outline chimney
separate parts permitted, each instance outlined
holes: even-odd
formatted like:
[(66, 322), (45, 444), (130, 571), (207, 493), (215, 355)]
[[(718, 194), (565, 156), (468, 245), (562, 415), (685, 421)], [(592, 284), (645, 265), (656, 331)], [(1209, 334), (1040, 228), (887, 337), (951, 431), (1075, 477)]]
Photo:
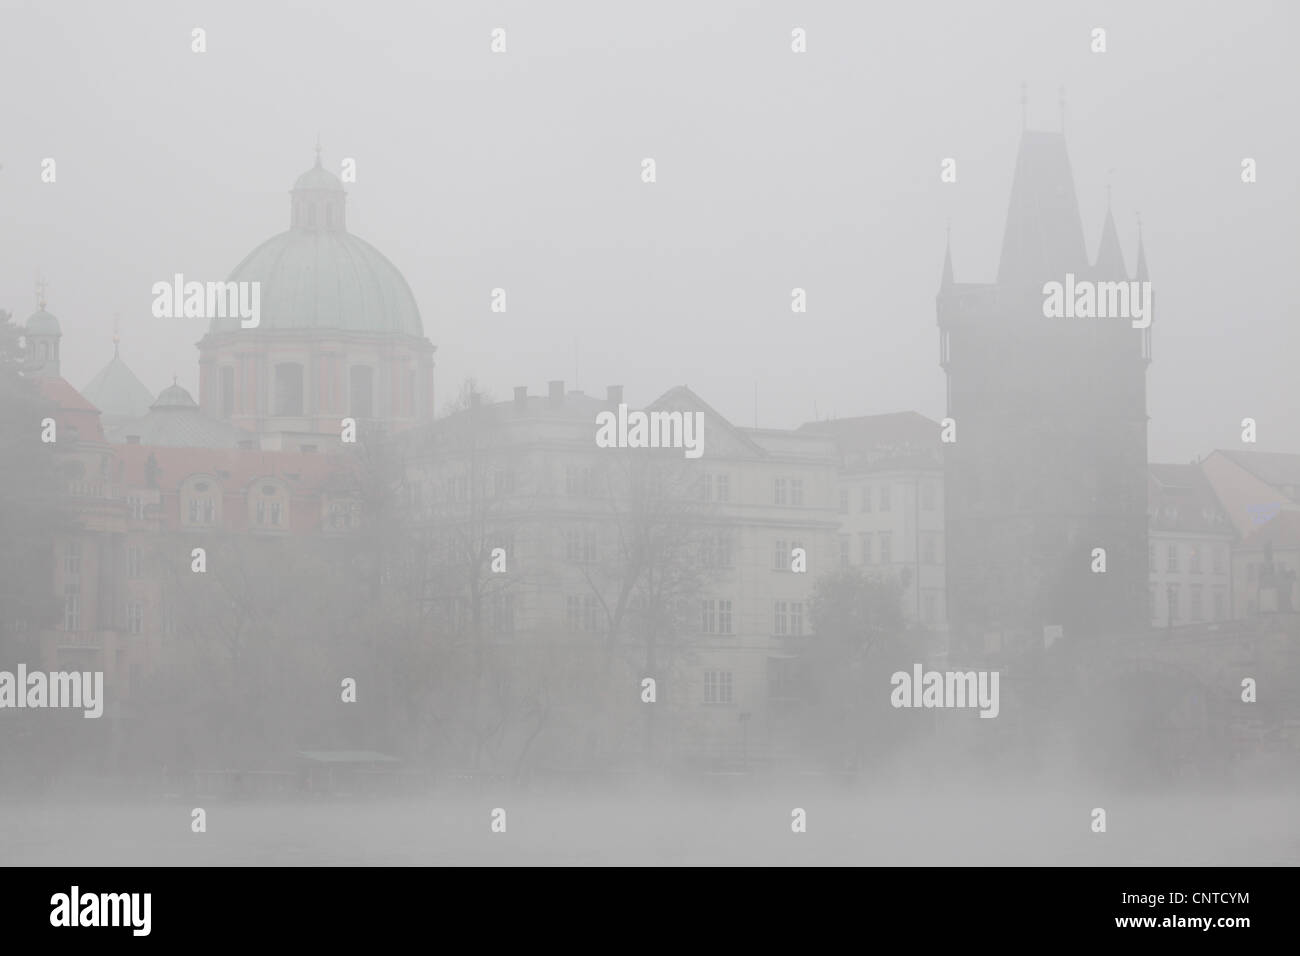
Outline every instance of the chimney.
[(564, 399), (564, 384), (563, 380), (551, 380), (548, 384), (548, 392), (549, 404), (553, 407), (562, 407)]
[(527, 386), (516, 386), (514, 389), (514, 404), (515, 408), (519, 413), (523, 413), (526, 409), (527, 399)]
[(623, 385), (609, 385), (607, 388), (607, 402), (613, 406), (617, 406), (623, 402)]
[(238, 441), (237, 447), (242, 450), (253, 450), (255, 447), (254, 439), (243, 439)]

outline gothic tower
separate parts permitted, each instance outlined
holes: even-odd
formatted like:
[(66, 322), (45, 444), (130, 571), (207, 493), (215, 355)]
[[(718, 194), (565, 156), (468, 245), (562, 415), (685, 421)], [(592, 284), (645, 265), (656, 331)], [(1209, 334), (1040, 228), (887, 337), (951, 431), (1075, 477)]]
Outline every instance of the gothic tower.
[[(956, 442), (945, 446), (947, 589), (954, 650), (1012, 649), (1041, 644), (1047, 627), (1060, 625), (1066, 641), (1131, 631), (1146, 623), (1146, 501), (1147, 425), (1145, 375), (1150, 359), (1150, 328), (1135, 328), (1128, 318), (1045, 318), (1044, 285), (1049, 282), (1129, 280), (1109, 208), (1095, 264), (1088, 261), (1069, 159), (1063, 134), (1026, 130), (1022, 133), (996, 282), (985, 284), (956, 283), (948, 250), (937, 301), (941, 364), (947, 375), (947, 413), (956, 423)], [(1094, 572), (1096, 548), (1104, 549), (1105, 572)], [(1139, 248), (1138, 279), (1146, 279), (1145, 253)]]

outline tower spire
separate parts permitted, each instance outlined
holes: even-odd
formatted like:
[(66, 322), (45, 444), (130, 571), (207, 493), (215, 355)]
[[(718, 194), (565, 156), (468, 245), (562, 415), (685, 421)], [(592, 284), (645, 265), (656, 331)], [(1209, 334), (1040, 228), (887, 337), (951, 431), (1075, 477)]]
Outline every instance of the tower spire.
[(38, 309), (43, 311), (46, 307), (46, 294), (48, 286), (47, 282), (38, 269), (36, 275), (35, 284), (36, 300)]
[(120, 313), (114, 313), (113, 324), (113, 335), (112, 339), (114, 346), (114, 357), (117, 358), (119, 353), (120, 333)]
[(322, 168), (321, 156), (322, 150), (319, 131), (316, 138), (315, 151), (316, 156), (315, 163), (315, 168)]

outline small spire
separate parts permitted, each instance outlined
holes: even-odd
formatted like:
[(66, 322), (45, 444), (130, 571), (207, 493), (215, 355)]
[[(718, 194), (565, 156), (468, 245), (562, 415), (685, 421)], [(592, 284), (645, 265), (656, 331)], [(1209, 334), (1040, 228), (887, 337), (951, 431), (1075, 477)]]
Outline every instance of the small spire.
[(1137, 216), (1138, 236), (1138, 248), (1136, 272), (1136, 279), (1139, 281), (1145, 281), (1149, 280), (1148, 269), (1145, 254), (1140, 212)]
[(322, 150), (319, 132), (316, 139), (315, 151), (316, 155), (315, 168), (321, 168), (322, 166), (321, 156)]
[(1106, 278), (1128, 277), (1110, 203), (1110, 186), (1107, 185), (1107, 205), (1106, 214), (1094, 269), (1095, 273)]
[(46, 306), (46, 294), (48, 286), (47, 282), (38, 270), (36, 276), (35, 285), (37, 306), (39, 310), (45, 310)]
[(1022, 124), (1022, 131), (1027, 130), (1027, 105), (1028, 101), (1027, 94), (1027, 85), (1026, 81), (1022, 80), (1020, 86), (1020, 100)]
[(114, 357), (117, 358), (119, 353), (120, 333), (119, 335), (120, 323), (120, 313), (114, 313), (113, 324), (113, 335), (112, 339), (114, 346)]
[(176, 374), (174, 372), (173, 377), (173, 386), (176, 386), (178, 383), (178, 378)]

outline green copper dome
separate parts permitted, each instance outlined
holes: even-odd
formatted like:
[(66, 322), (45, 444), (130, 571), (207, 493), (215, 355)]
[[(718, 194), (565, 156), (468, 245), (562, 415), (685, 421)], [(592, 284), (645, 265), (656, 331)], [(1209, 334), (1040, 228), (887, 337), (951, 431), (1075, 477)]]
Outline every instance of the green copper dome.
[(61, 335), (60, 323), (55, 316), (44, 309), (40, 308), (25, 320), (25, 331), (30, 334)]
[(258, 327), (242, 330), (239, 317), (213, 318), (209, 331), (215, 333), (239, 331), (244, 335), (255, 335), (262, 330), (335, 330), (348, 332), (393, 333), (424, 337), (422, 321), (412, 291), (399, 270), (373, 246), (346, 230), (345, 194), (339, 179), (321, 166), (318, 155), (316, 166), (299, 177), (291, 193), (291, 228), (259, 245), (230, 273), (229, 282), (260, 282), (260, 321)]

